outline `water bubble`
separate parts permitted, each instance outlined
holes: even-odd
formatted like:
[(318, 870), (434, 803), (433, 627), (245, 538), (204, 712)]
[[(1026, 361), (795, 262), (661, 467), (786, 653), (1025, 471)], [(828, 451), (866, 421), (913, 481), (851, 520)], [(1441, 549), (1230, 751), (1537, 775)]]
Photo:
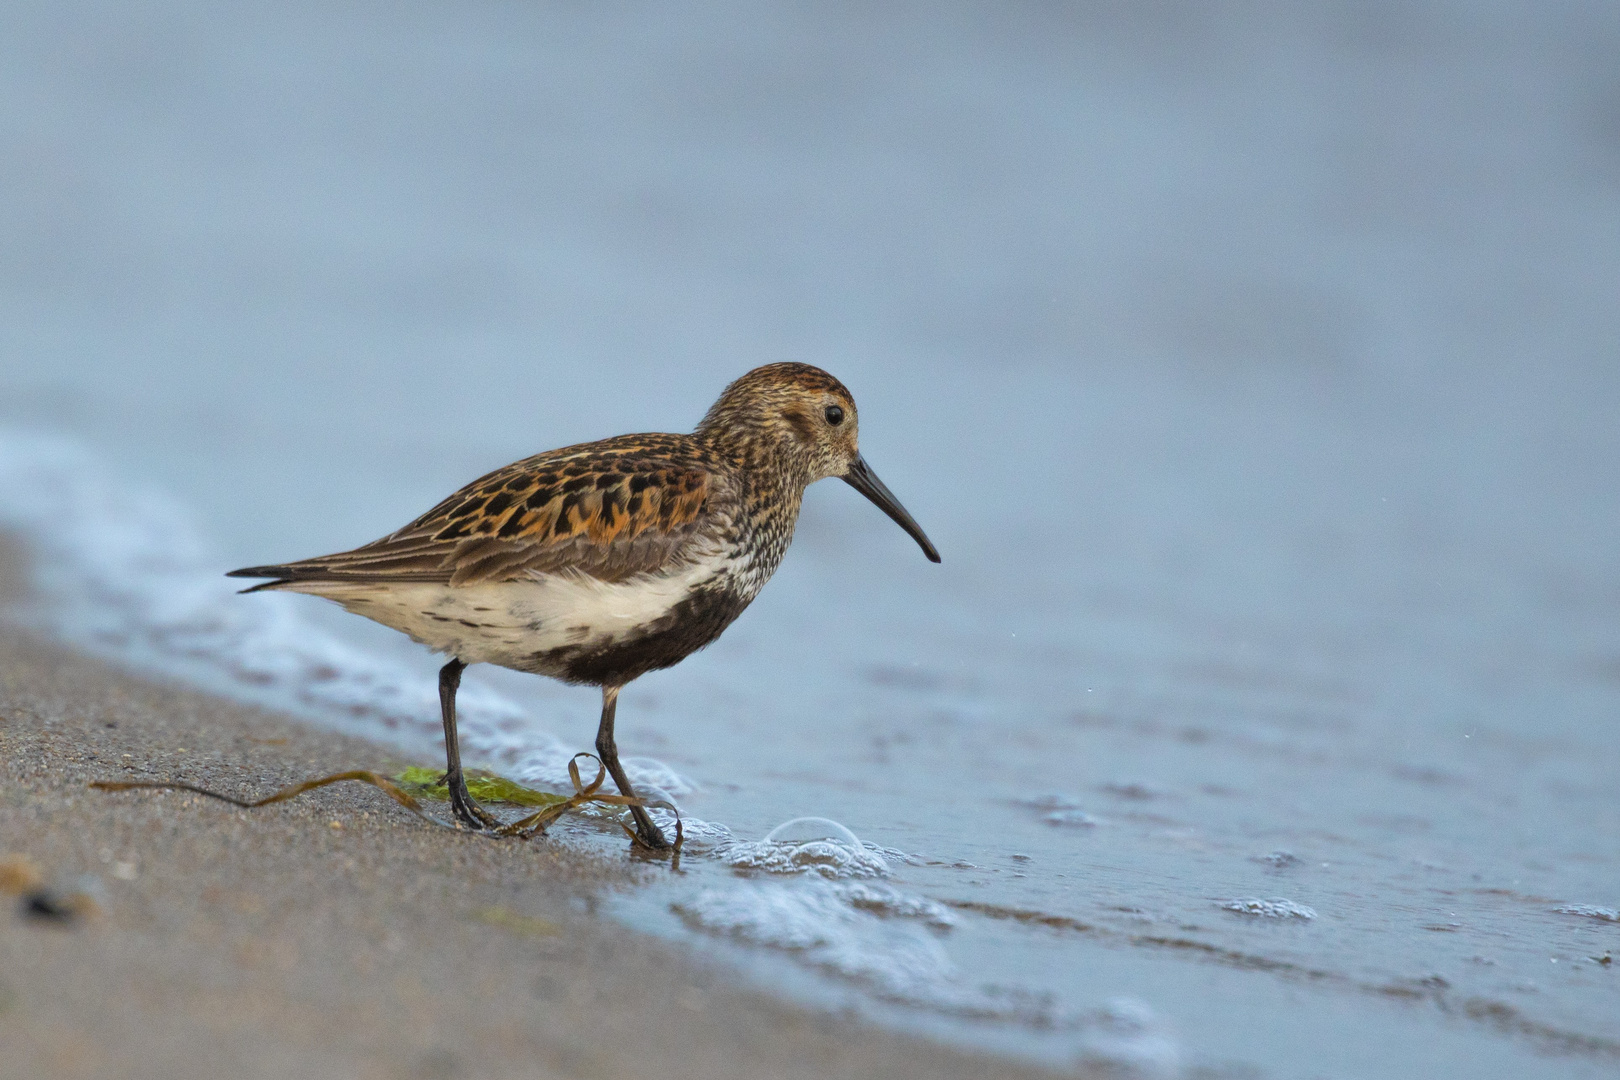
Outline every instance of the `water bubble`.
[(851, 830), (837, 822), (824, 817), (800, 817), (785, 822), (772, 829), (764, 838), (764, 842), (785, 843), (803, 843), (827, 840), (835, 841), (852, 850), (861, 850), (862, 843)]

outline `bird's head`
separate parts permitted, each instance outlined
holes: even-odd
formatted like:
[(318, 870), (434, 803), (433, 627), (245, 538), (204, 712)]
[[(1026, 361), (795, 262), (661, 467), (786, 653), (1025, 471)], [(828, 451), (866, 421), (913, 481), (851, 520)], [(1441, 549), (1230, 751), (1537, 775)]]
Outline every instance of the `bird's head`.
[(931, 561), (940, 562), (937, 551), (917, 523), (866, 464), (858, 449), (858, 412), (851, 393), (835, 377), (811, 365), (780, 362), (756, 368), (730, 384), (700, 424), (696, 432), (754, 467), (779, 470), (788, 480), (802, 488), (820, 479), (839, 476), (866, 496), (916, 540)]

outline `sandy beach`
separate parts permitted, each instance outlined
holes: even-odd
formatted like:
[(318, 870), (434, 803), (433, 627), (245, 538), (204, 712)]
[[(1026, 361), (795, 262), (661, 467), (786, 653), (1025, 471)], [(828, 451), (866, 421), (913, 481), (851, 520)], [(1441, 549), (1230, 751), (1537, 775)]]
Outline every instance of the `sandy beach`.
[[(251, 813), (179, 792), (104, 793), (85, 786), (97, 778), (173, 778), (258, 795), (299, 779), (350, 768), (396, 769), (405, 763), (387, 749), (175, 686), (144, 681), (11, 627), (0, 631), (0, 852), (16, 892), (31, 866), (60, 897), (78, 891), (90, 898), (83, 914), (60, 920), (27, 913), (20, 897), (7, 897), (0, 925), (0, 1074), (18, 1077), (606, 1077), (966, 1077), (1047, 1075), (1034, 1068), (982, 1058), (773, 1000), (703, 959), (593, 917), (594, 898), (668, 865), (604, 858), (546, 839), (523, 843), (457, 835), (420, 823), (369, 787), (344, 785)], [(16, 595), (19, 559), (0, 558), (0, 575)]]

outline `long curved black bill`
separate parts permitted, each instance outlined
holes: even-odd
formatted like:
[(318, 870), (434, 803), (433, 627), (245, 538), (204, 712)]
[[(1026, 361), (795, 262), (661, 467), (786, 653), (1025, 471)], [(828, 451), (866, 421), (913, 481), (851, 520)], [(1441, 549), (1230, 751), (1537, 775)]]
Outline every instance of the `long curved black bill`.
[(939, 554), (922, 529), (893, 494), (871, 470), (858, 454), (842, 478), (882, 510), (918, 542), (927, 558), (934, 563), (942, 562)]

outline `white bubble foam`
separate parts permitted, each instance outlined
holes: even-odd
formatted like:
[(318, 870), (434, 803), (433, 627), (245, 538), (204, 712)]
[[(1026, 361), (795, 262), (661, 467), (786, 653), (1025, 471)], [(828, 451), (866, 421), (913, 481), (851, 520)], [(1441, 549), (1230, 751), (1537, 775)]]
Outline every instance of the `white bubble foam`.
[(890, 871), (887, 862), (876, 846), (865, 844), (844, 826), (828, 818), (807, 817), (793, 819), (778, 826), (761, 841), (734, 841), (723, 846), (717, 853), (735, 869), (776, 874), (815, 874), (827, 879), (839, 879), (886, 876)]
[(1317, 916), (1316, 911), (1309, 907), (1284, 898), (1238, 898), (1222, 902), (1217, 905), (1223, 909), (1243, 914), (1273, 918), (1298, 918), (1313, 921)]

